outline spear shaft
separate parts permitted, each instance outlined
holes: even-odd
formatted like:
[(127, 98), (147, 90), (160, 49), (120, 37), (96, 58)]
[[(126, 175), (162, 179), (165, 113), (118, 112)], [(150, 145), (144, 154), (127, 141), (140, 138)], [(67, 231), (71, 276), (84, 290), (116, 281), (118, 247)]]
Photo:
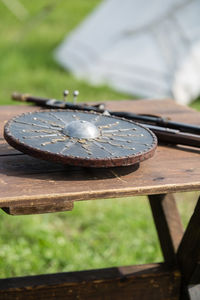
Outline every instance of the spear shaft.
[[(156, 116), (135, 114), (134, 113), (118, 111), (106, 111), (107, 113), (114, 116), (121, 117), (138, 122), (142, 124), (154, 132), (157, 136), (159, 141), (172, 144), (179, 144), (196, 147), (200, 148), (200, 126), (178, 122), (171, 121), (165, 118), (160, 117)], [(58, 109), (57, 108), (78, 110), (93, 111), (101, 113), (105, 113), (105, 108), (102, 109), (102, 104), (98, 105), (76, 104), (71, 103), (60, 100), (36, 97), (26, 94), (13, 93), (11, 99), (26, 102), (30, 102), (35, 104), (41, 106)]]

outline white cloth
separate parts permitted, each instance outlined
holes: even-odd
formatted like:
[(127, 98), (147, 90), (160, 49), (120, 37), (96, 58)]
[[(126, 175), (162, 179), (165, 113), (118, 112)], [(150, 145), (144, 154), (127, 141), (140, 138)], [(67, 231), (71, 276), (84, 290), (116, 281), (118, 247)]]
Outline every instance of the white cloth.
[(200, 52), (194, 49), (200, 48), (194, 45), (200, 41), (200, 20), (199, 16), (200, 8), (200, 0), (153, 0), (149, 1), (141, 0), (106, 0), (79, 26), (69, 35), (55, 51), (55, 58), (66, 68), (71, 70), (77, 77), (82, 78), (94, 84), (106, 84), (120, 91), (127, 92), (134, 95), (150, 98), (159, 98), (173, 96), (178, 102), (186, 104), (200, 93)]

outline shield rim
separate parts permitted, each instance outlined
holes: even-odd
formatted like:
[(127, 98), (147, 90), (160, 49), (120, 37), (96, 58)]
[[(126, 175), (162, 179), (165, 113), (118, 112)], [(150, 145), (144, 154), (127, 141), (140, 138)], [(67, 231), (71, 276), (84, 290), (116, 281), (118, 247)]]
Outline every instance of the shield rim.
[(119, 120), (123, 120), (130, 123), (135, 124), (140, 127), (149, 132), (153, 140), (151, 146), (147, 150), (138, 152), (137, 154), (127, 156), (123, 156), (114, 158), (84, 158), (62, 155), (64, 154), (58, 154), (45, 150), (40, 150), (30, 146), (23, 142), (18, 141), (14, 136), (12, 136), (9, 129), (14, 120), (24, 115), (30, 115), (38, 113), (47, 112), (69, 111), (74, 113), (78, 112), (82, 112), (88, 114), (102, 115), (101, 113), (95, 112), (89, 112), (82, 110), (56, 109), (49, 109), (45, 110), (25, 113), (17, 115), (7, 122), (4, 127), (4, 137), (7, 142), (13, 147), (18, 150), (24, 153), (43, 160), (69, 165), (87, 167), (101, 168), (102, 167), (110, 167), (129, 166), (143, 161), (152, 157), (154, 154), (157, 147), (157, 138), (153, 132), (149, 129), (139, 123), (133, 121), (128, 119), (115, 116), (105, 116)]

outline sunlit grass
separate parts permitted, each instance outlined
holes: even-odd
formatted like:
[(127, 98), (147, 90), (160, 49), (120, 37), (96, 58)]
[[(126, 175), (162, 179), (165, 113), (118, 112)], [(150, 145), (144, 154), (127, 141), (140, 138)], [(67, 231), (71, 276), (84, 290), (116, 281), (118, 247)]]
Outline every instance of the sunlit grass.
[[(3, 212), (0, 213), (0, 227), (1, 231), (0, 240), (0, 271), (1, 277), (7, 277), (32, 274), (47, 273), (78, 270), (145, 263), (159, 262), (163, 260), (147, 197), (132, 197), (120, 199), (109, 199), (90, 201), (76, 202), (73, 211), (60, 213), (26, 216), (11, 216), (7, 215)], [(199, 193), (181, 193), (176, 196), (178, 205), (183, 221), (185, 227), (191, 215)]]
[(145, 197), (136, 198), (111, 199), (91, 201), (87, 201), (76, 203), (74, 210), (70, 212), (30, 216), (18, 216), (12, 217), (1, 213), (0, 225), (1, 227), (1, 237), (0, 262), (1, 276), (10, 276), (43, 273), (41, 272), (50, 273), (58, 271), (65, 271), (107, 267), (114, 266), (161, 261), (162, 259), (149, 207)]
[[(79, 101), (102, 101), (106, 100), (130, 98), (130, 96), (116, 92), (106, 86), (94, 87), (83, 81), (78, 80), (59, 66), (55, 61), (53, 55), (56, 48), (68, 33), (100, 2), (96, 0), (90, 1), (83, 0), (69, 1), (61, 1), (56, 4), (56, 0), (52, 2), (52, 7), (48, 1), (23, 1), (30, 14), (27, 20), (21, 22), (14, 17), (4, 5), (3, 2), (0, 2), (0, 14), (1, 18), (0, 31), (4, 35), (4, 39), (1, 40), (0, 55), (1, 62), (0, 67), (1, 82), (0, 97), (0, 104), (14, 104), (10, 97), (11, 93), (14, 91), (29, 93), (39, 96), (62, 98), (63, 90), (67, 88), (72, 91), (78, 88), (80, 92)], [(49, 5), (51, 9), (48, 9)]]

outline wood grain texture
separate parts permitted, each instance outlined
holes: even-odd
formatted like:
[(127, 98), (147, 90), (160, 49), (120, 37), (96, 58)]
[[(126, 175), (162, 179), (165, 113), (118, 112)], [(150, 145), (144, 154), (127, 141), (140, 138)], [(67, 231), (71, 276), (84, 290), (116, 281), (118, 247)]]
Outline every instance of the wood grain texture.
[(11, 300), (16, 299), (20, 300), (35, 299), (57, 299), (55, 300), (66, 299), (70, 300), (74, 299), (117, 300), (125, 299), (144, 300), (179, 300), (180, 274), (178, 271), (172, 269), (168, 269), (162, 264), (151, 264), (149, 265), (124, 267), (96, 270), (45, 275), (7, 279), (0, 280), (0, 300)]
[(73, 202), (67, 202), (63, 201), (62, 203), (54, 204), (53, 206), (49, 204), (50, 205), (43, 205), (37, 206), (33, 205), (32, 207), (30, 206), (16, 206), (6, 207), (2, 208), (3, 211), (10, 215), (24, 215), (50, 213), (65, 211), (71, 211), (73, 208), (74, 207)]
[[(57, 205), (65, 201), (73, 201), (126, 196), (160, 194), (196, 190), (200, 190), (200, 151), (193, 148), (159, 146), (154, 157), (142, 163), (138, 166), (101, 169), (94, 169), (64, 166), (48, 162), (33, 158), (27, 155), (22, 155), (17, 151), (7, 147), (2, 136), (3, 126), (4, 122), (19, 113), (36, 110), (39, 108), (23, 106), (9, 106), (0, 108), (0, 125), (1, 130), (0, 137), (0, 202), (0, 207), (22, 206), (45, 205)], [(107, 108), (115, 110), (124, 110), (128, 107), (130, 111), (138, 113), (147, 113), (147, 107), (149, 113), (161, 115), (169, 117), (173, 120), (184, 121), (195, 124), (199, 124), (200, 120), (200, 114), (190, 109), (177, 105), (172, 100), (154, 101), (141, 101), (115, 101), (107, 103)]]
[(196, 207), (187, 227), (182, 240), (179, 247), (177, 255), (179, 265), (183, 278), (184, 282), (188, 285), (189, 284), (194, 284), (192, 285), (199, 283), (200, 279), (200, 196), (199, 198)]
[(149, 200), (154, 220), (158, 234), (162, 251), (164, 258), (165, 262), (169, 265), (176, 265), (176, 252), (177, 250), (183, 235), (183, 228), (179, 213), (176, 204), (175, 200), (173, 195), (171, 194), (166, 195), (162, 194), (163, 195), (150, 195)]

